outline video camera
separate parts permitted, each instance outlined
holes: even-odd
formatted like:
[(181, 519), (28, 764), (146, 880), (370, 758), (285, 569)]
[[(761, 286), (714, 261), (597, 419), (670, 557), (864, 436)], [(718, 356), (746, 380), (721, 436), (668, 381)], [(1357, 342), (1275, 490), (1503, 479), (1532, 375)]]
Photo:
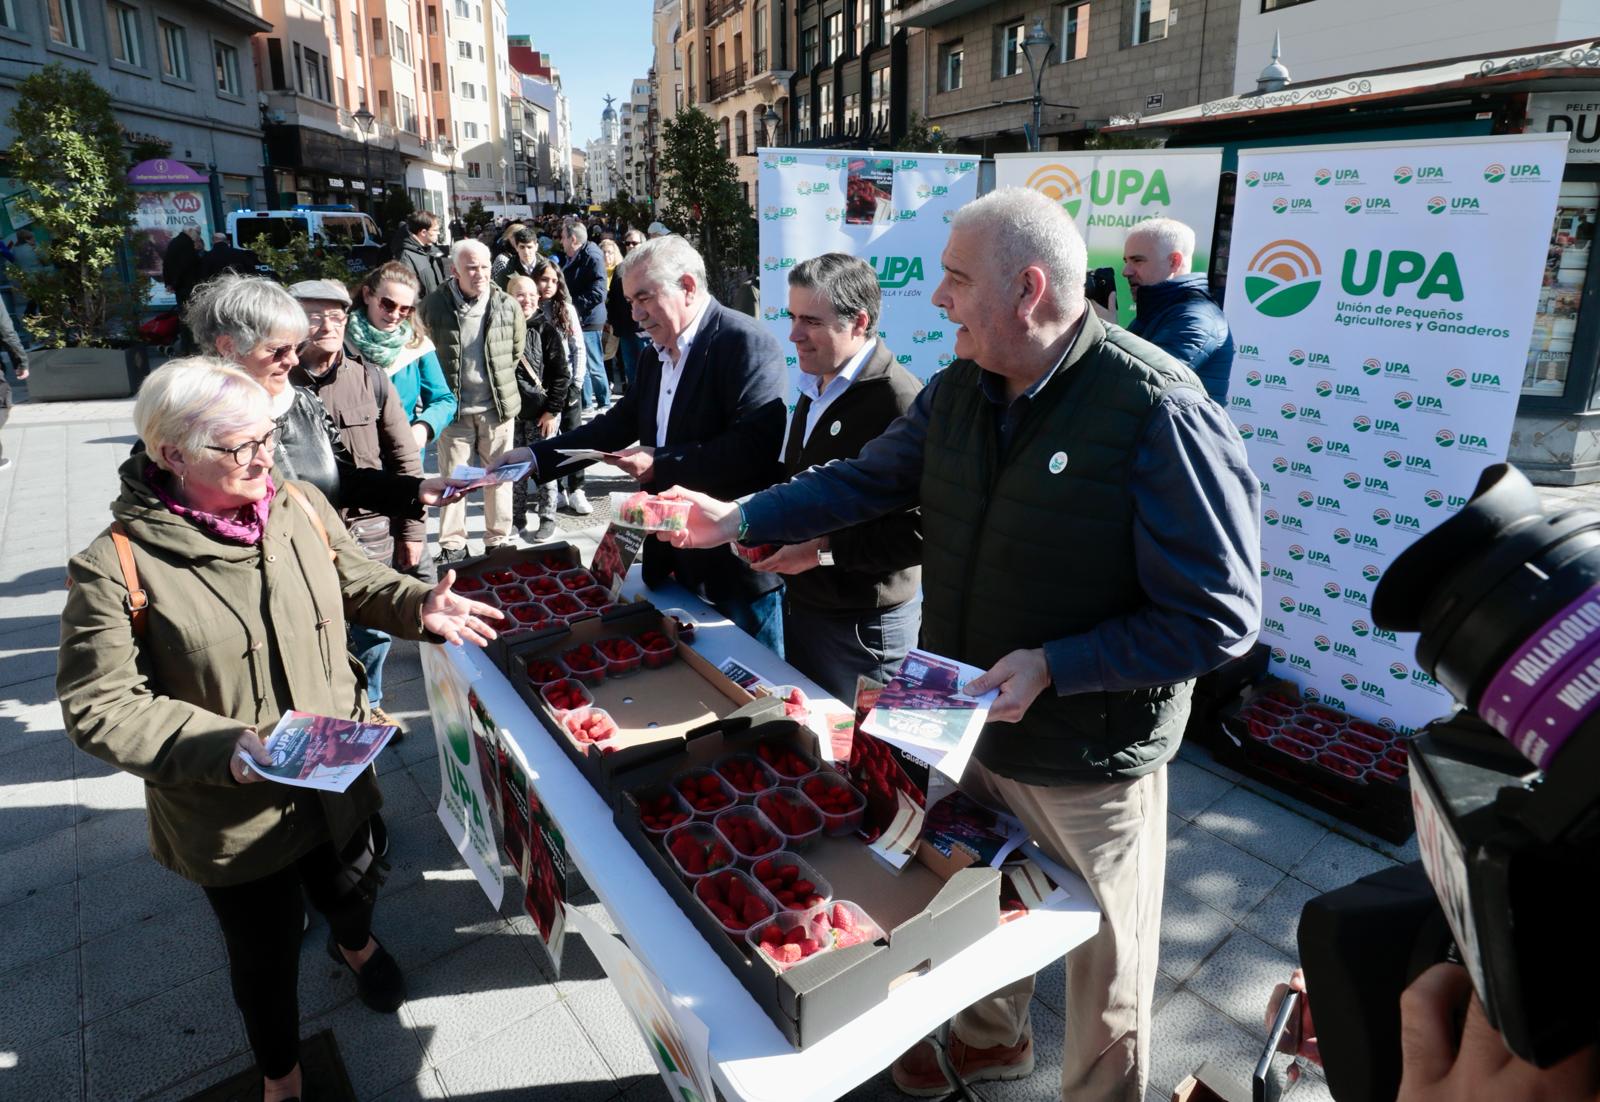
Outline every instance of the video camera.
[(1108, 307), (1112, 295), (1116, 291), (1115, 270), (1109, 266), (1089, 270), (1086, 276), (1085, 289), (1085, 297), (1103, 307)]
[(1466, 507), (1402, 553), (1377, 584), (1372, 617), (1383, 629), (1420, 632), (1416, 659), (1463, 707), (1420, 730), (1409, 753), (1412, 799), (1425, 879), (1413, 867), (1389, 870), (1308, 902), (1301, 918), (1299, 944), (1330, 1093), (1341, 1102), (1394, 1098), (1401, 1077), (1399, 994), (1422, 970), (1446, 958), (1464, 963), (1487, 1017), (1517, 1057), (1548, 1068), (1600, 1037), (1600, 1005), (1593, 997), (1600, 970), (1592, 913), (1581, 900), (1600, 864), (1600, 515), (1580, 508), (1546, 515), (1536, 490), (1514, 466), (1487, 467)]

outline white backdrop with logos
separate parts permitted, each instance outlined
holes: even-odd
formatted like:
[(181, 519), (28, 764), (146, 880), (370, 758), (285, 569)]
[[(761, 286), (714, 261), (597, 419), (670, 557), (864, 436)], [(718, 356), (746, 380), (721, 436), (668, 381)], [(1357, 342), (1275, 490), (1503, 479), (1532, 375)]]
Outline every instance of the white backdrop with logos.
[(1506, 456), (1565, 158), (1565, 136), (1527, 135), (1241, 151), (1226, 301), (1236, 349), (1229, 404), (1263, 488), (1262, 570), (1265, 605), (1261, 639), (1272, 647), (1272, 670), (1339, 708), (1399, 729), (1413, 728), (1450, 710), (1449, 696), (1415, 665), (1415, 636), (1384, 633), (1370, 621), (1374, 584), (1400, 551), (1462, 507), (1484, 467)]
[(941, 277), (940, 260), (953, 211), (977, 196), (978, 158), (966, 156), (764, 148), (759, 150), (758, 203), (761, 318), (786, 351), (791, 372), (791, 402), (797, 362), (789, 338), (787, 271), (799, 262), (832, 250), (851, 254), (872, 264), (883, 296), (878, 332), (903, 365), (924, 381), (953, 359), (954, 329), (930, 298)]
[(1089, 268), (1110, 267), (1116, 272), (1118, 319), (1125, 326), (1133, 318), (1133, 299), (1122, 273), (1125, 238), (1139, 222), (1156, 217), (1173, 218), (1191, 227), (1197, 236), (1192, 270), (1203, 273), (1209, 269), (1222, 157), (1221, 149), (1168, 150), (1163, 149), (1086, 153), (1063, 152), (1000, 154), (995, 157), (997, 187), (1019, 186), (1033, 188), (1059, 201), (1072, 217), (1086, 240)]

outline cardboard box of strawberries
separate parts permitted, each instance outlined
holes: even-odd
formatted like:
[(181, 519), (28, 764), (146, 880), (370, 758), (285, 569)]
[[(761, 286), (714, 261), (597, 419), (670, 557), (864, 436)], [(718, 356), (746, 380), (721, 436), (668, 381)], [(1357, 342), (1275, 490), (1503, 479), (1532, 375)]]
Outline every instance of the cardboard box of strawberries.
[(834, 1031), (885, 997), (894, 981), (911, 971), (940, 963), (993, 930), (1000, 922), (1000, 874), (987, 866), (938, 871), (914, 861), (897, 873), (870, 851), (859, 830), (866, 801), (849, 780), (822, 759), (814, 732), (775, 709), (764, 723), (721, 722), (691, 731), (676, 751), (614, 774), (617, 826), (708, 942), (792, 1043), (803, 1048)]

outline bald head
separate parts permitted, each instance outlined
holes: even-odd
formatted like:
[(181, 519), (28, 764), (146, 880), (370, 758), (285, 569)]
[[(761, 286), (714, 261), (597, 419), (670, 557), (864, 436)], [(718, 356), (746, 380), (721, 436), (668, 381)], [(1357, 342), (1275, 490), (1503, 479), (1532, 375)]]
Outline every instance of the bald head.
[(471, 300), (478, 300), (489, 289), (492, 266), (488, 247), (475, 239), (468, 238), (456, 242), (451, 251), (451, 263), (454, 276), (463, 296)]

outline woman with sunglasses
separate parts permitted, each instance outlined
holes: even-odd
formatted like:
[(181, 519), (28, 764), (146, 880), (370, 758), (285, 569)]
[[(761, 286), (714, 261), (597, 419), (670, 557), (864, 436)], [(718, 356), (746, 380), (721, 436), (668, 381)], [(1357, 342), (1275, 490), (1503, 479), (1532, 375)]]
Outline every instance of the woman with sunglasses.
[(357, 310), (351, 315), (346, 333), (346, 346), (386, 372), (396, 388), (420, 450), (456, 417), (457, 400), (447, 384), (434, 349), (415, 310), (422, 293), (421, 281), (407, 264), (391, 261), (372, 270), (356, 289)]
[[(540, 313), (565, 344), (569, 383), (558, 425), (560, 432), (571, 431), (582, 423), (580, 400), (585, 371), (586, 346), (580, 318), (572, 301), (561, 269), (550, 258), (540, 258), (534, 267), (531, 277), (537, 290)], [(581, 469), (556, 481), (554, 495), (556, 508), (566, 508), (578, 515), (592, 515), (593, 509), (583, 488), (585, 477)]]
[(310, 329), (303, 309), (282, 285), (262, 277), (223, 274), (197, 288), (186, 309), (185, 320), (202, 352), (235, 364), (266, 390), (277, 433), (276, 467), (283, 477), (311, 483), (338, 507), (356, 508), (391, 517), (423, 517), (425, 506), (437, 505), (447, 484), (443, 478), (421, 479), (377, 469), (362, 469), (354, 465), (333, 421), (316, 396), (290, 384), (289, 373), (299, 362), (298, 352)]
[(196, 357), (171, 361), (143, 381), (133, 419), (147, 450), (122, 464), (113, 525), (70, 562), (56, 687), (69, 735), (82, 750), (143, 779), (151, 853), (158, 862), (201, 887), (225, 938), (233, 993), (270, 1102), (301, 1096), (297, 986), (305, 897), (328, 919), (327, 953), (351, 973), (362, 1002), (379, 1013), (394, 1013), (406, 996), (402, 972), (371, 929), (380, 869), (370, 856), (367, 825), (383, 799), (371, 769), (340, 794), (267, 782), (245, 764), (272, 762), (262, 743), (288, 708), (346, 720), (368, 717), (359, 674), (344, 649), (347, 619), (415, 640), (485, 643), (501, 614), (451, 592), (452, 572), (432, 588), (365, 557), (315, 486), (287, 481), (279, 469), (273, 398), (249, 374), (216, 359)]

